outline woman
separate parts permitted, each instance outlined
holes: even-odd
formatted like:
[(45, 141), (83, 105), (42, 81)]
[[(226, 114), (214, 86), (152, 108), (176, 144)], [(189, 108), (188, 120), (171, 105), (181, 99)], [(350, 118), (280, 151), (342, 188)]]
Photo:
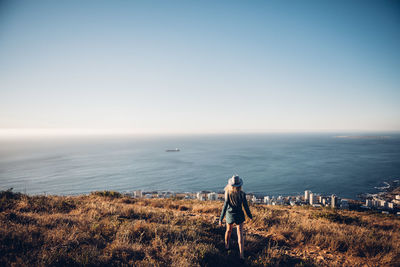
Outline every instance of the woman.
[(252, 219), (252, 215), (249, 209), (248, 204), (246, 199), (246, 195), (241, 189), (243, 181), (239, 176), (235, 175), (228, 180), (228, 184), (225, 188), (225, 200), (223, 208), (221, 214), (219, 222), (220, 227), (222, 225), (222, 221), (226, 213), (226, 221), (225, 246), (226, 249), (229, 249), (229, 242), (233, 227), (233, 224), (235, 224), (237, 228), (237, 232), (240, 255), (240, 259), (244, 259), (244, 246), (243, 225), (245, 218), (244, 213), (242, 208), (242, 204), (249, 218)]

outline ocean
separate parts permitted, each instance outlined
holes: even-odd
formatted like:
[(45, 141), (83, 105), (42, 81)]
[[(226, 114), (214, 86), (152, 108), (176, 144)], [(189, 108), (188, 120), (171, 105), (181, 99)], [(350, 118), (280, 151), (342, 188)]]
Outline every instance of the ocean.
[[(233, 174), (237, 174), (244, 179), (243, 191), (272, 196), (302, 194), (306, 189), (323, 194), (335, 194), (344, 198), (356, 198), (359, 193), (374, 193), (382, 183), (399, 179), (400, 175), (400, 134), (384, 134), (388, 137), (377, 136), (336, 137), (341, 134), (326, 133), (322, 134), (277, 134), (180, 135), (172, 136), (98, 137), (78, 137), (36, 138), (26, 139), (20, 138), (0, 140), (0, 190), (12, 188), (16, 191), (32, 194), (49, 194), (72, 195), (86, 193), (97, 190), (113, 190), (125, 192), (139, 189), (149, 191), (195, 192), (203, 190), (222, 191), (228, 180)], [(180, 148), (180, 152), (166, 152), (166, 149)]]

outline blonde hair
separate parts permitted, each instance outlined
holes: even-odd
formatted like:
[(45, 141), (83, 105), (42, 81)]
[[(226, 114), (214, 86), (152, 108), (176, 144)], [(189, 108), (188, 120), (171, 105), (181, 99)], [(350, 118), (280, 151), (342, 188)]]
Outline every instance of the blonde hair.
[(241, 186), (237, 187), (235, 187), (229, 184), (227, 184), (224, 189), (225, 191), (225, 200), (230, 200), (228, 201), (234, 205), (235, 205), (239, 204), (237, 202), (241, 197), (242, 188)]

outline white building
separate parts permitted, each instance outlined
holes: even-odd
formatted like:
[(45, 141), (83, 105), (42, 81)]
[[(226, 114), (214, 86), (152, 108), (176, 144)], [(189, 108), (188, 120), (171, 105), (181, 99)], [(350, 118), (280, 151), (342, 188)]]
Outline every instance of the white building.
[(372, 201), (373, 207), (379, 207), (380, 205), (380, 200), (374, 199)]
[(264, 196), (264, 203), (269, 205), (270, 203), (270, 197), (268, 196)]
[(210, 200), (214, 200), (212, 201), (217, 200), (218, 196), (218, 194), (214, 192), (207, 194), (207, 199)]
[(400, 195), (396, 195), (395, 198), (396, 200), (400, 200)]
[(332, 195), (331, 198), (331, 206), (332, 208), (336, 208), (337, 197), (334, 195)]
[(143, 197), (142, 191), (141, 190), (137, 190), (133, 192), (134, 197), (140, 198)]
[(305, 194), (304, 196), (306, 203), (309, 199), (309, 196), (311, 192), (310, 190), (305, 190)]
[(373, 200), (367, 199), (366, 200), (365, 206), (368, 207), (372, 207), (373, 206), (372, 201)]
[(257, 201), (257, 199), (255, 195), (253, 195), (252, 200), (253, 203), (256, 203)]
[(322, 201), (321, 203), (324, 207), (327, 203), (326, 202), (326, 198), (322, 198)]
[(394, 203), (392, 202), (388, 202), (387, 205), (388, 208), (390, 209), (394, 209)]
[(387, 208), (387, 202), (384, 200), (378, 200), (379, 204), (379, 207), (383, 208)]
[(202, 195), (204, 198), (204, 194), (203, 196), (202, 192), (198, 192), (196, 195), (197, 199), (200, 200), (201, 200)]
[(311, 193), (309, 195), (309, 204), (311, 205), (315, 204), (314, 201), (314, 195), (315, 194)]

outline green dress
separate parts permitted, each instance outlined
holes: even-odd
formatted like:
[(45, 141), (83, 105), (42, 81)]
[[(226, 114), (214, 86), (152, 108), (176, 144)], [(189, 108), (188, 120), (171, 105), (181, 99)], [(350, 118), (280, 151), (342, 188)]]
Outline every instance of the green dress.
[(242, 208), (242, 204), (249, 218), (252, 219), (252, 215), (248, 206), (248, 204), (246, 199), (246, 195), (242, 190), (237, 196), (233, 202), (232, 204), (229, 198), (229, 197), (225, 199), (224, 205), (221, 213), (220, 220), (221, 221), (222, 221), (226, 213), (226, 221), (229, 225), (230, 224), (234, 223), (238, 225), (244, 222), (245, 220), (245, 216)]

